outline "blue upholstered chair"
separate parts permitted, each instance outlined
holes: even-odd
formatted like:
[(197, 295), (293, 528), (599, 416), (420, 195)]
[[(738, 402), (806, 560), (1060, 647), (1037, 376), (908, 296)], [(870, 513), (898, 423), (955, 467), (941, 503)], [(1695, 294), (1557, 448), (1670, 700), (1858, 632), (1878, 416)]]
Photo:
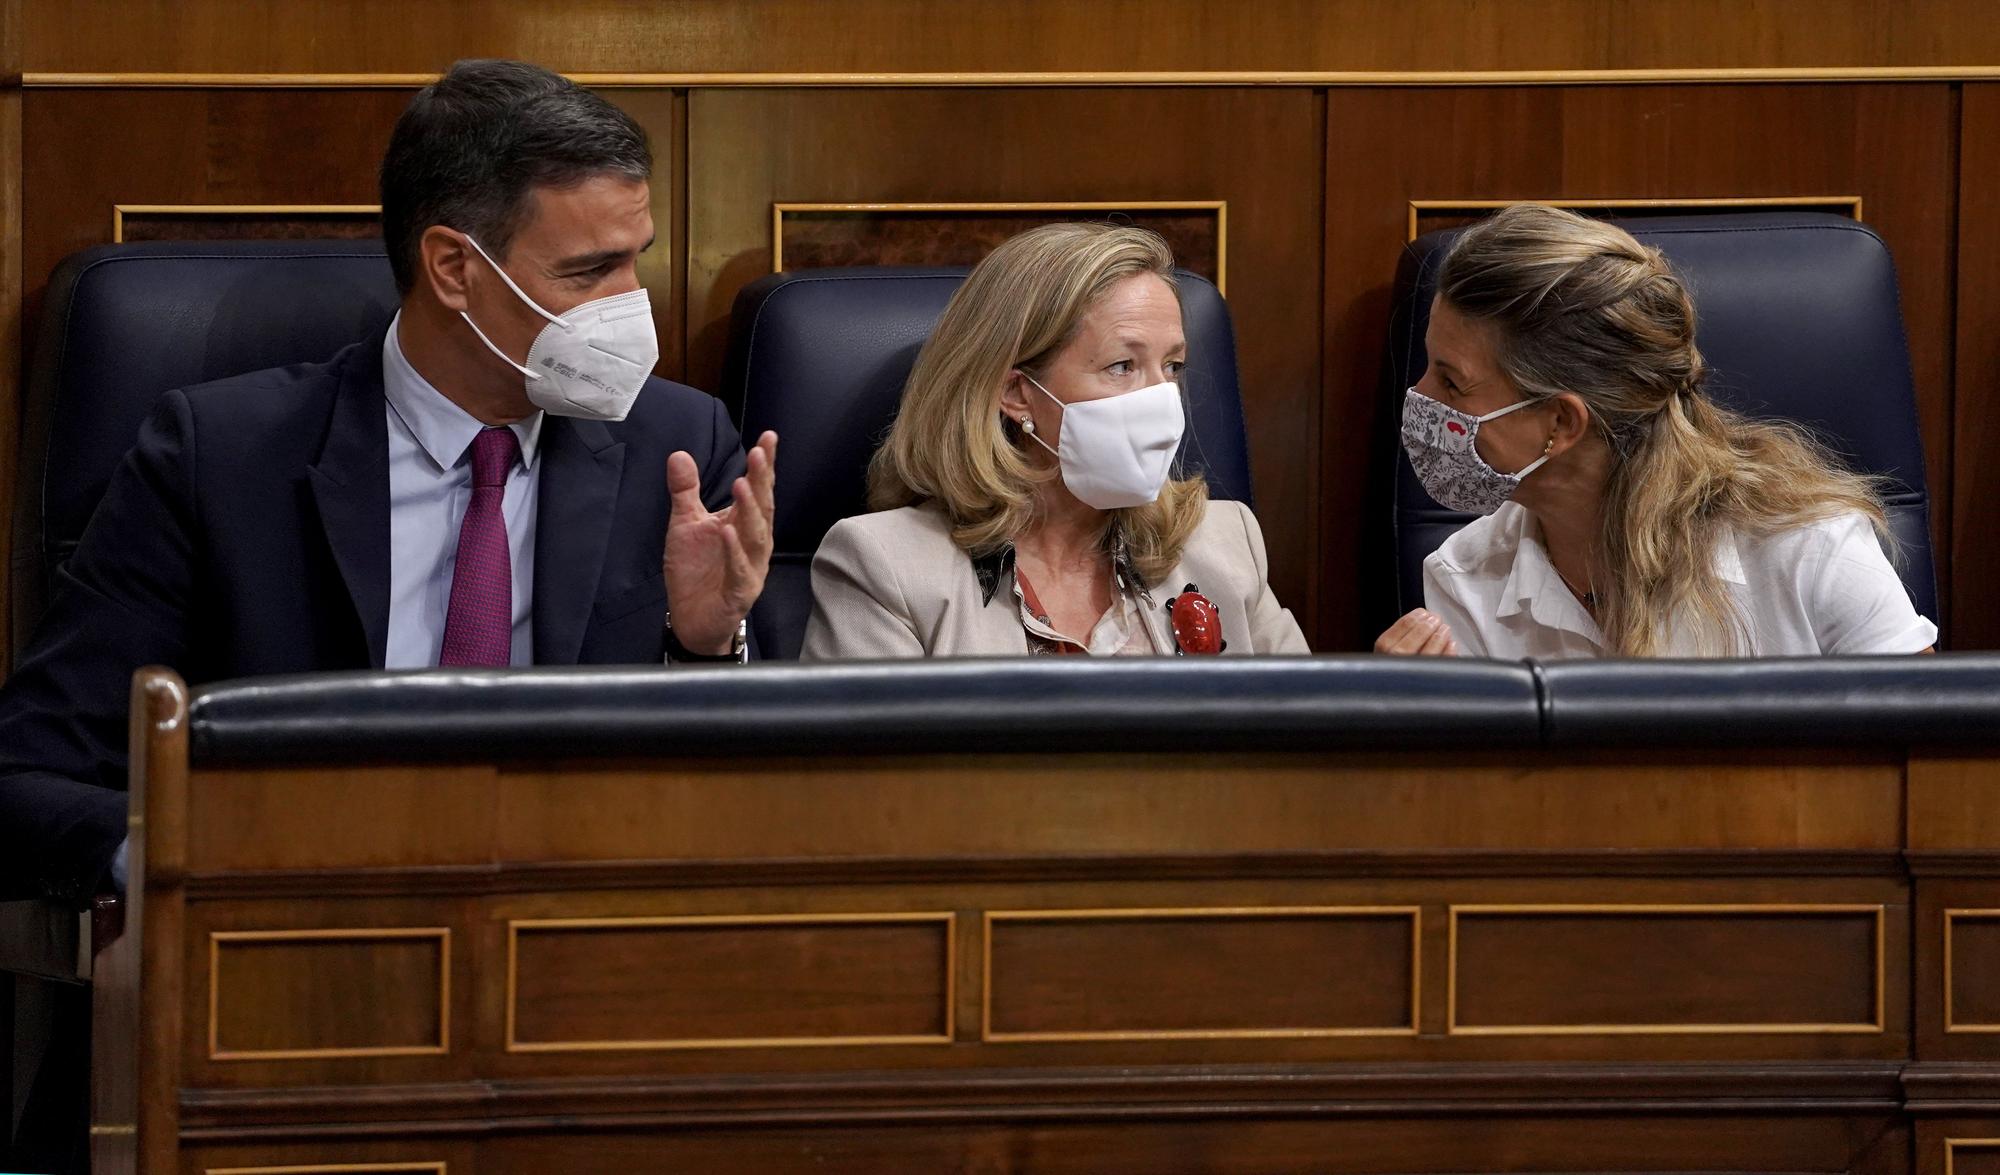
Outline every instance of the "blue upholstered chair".
[(366, 335), (392, 314), (398, 301), (386, 255), (379, 241), (233, 241), (123, 244), (89, 249), (67, 258), (51, 276), (25, 394), (24, 425), (14, 519), (11, 624), (15, 648), (22, 647), (44, 608), (53, 573), (77, 543), (118, 462), (131, 447), (143, 420), (159, 396), (168, 390), (275, 366), (321, 361)]
[[(890, 425), (917, 352), (967, 271), (963, 269), (839, 268), (770, 275), (743, 288), (735, 304), (729, 362), (721, 394), (738, 416), (746, 438), (774, 428), (783, 439), (778, 488), (776, 546), (766, 590), (752, 618), (760, 651), (767, 657), (796, 658), (811, 609), (810, 562), (827, 529), (842, 518), (865, 512), (865, 466)], [(1250, 476), (1229, 313), (1217, 289), (1202, 277), (1179, 274), (1189, 352), (1187, 390), (1191, 416), (1180, 460), (1204, 472), (1216, 497), (1250, 502)]]

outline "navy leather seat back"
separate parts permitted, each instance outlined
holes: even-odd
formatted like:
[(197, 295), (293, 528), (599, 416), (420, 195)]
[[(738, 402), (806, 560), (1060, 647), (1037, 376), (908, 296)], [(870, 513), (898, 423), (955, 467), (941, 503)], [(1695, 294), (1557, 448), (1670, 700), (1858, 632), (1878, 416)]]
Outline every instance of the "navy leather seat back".
[[(1617, 223), (1666, 255), (1693, 293), (1698, 313), (1697, 343), (1712, 371), (1707, 388), (1717, 401), (1754, 416), (1790, 419), (1808, 427), (1857, 470), (1890, 479), (1887, 503), (1902, 577), (1918, 610), (1935, 621), (1937, 614), (1923, 454), (1893, 264), (1886, 246), (1868, 226), (1829, 213), (1762, 213), (1622, 219)], [(1428, 233), (1407, 248), (1399, 269), (1385, 391), (1385, 445), (1393, 447), (1393, 537), (1399, 592), (1396, 614), (1422, 603), (1421, 561), (1472, 516), (1443, 509), (1424, 493), (1395, 437), (1405, 389), (1419, 381), (1426, 366), (1424, 336), (1438, 268), (1458, 231)]]
[(398, 301), (386, 255), (379, 241), (144, 242), (83, 250), (64, 261), (51, 276), (28, 382), (13, 543), (12, 633), (18, 649), (41, 614), (52, 575), (78, 541), (113, 472), (157, 398), (168, 390), (271, 367), (321, 361), (366, 336), (392, 313)]
[[(889, 428), (917, 353), (968, 269), (863, 267), (822, 269), (770, 275), (745, 286), (735, 302), (729, 360), (723, 393), (748, 442), (768, 428), (782, 436), (774, 557), (764, 594), (751, 618), (764, 657), (796, 658), (811, 609), (810, 562), (827, 529), (842, 518), (866, 512), (866, 464)], [(1230, 320), (1221, 295), (1208, 280), (1183, 272), (1178, 275), (1188, 346), (1187, 388), (1190, 418), (1180, 457), (1185, 468), (1204, 472), (1215, 497), (1250, 502), (1250, 478)]]

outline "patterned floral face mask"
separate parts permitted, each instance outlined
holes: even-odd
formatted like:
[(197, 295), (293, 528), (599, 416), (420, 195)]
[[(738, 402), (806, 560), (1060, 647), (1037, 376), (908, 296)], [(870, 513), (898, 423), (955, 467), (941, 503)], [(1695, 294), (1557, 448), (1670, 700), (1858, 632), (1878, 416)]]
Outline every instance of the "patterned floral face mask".
[(1523, 400), (1482, 416), (1473, 416), (1420, 393), (1412, 386), (1406, 393), (1401, 432), (1403, 444), (1414, 471), (1430, 496), (1445, 508), (1482, 515), (1491, 514), (1509, 500), (1522, 480), (1549, 459), (1547, 452), (1513, 475), (1494, 470), (1477, 451), (1474, 441), (1479, 425), (1535, 403)]

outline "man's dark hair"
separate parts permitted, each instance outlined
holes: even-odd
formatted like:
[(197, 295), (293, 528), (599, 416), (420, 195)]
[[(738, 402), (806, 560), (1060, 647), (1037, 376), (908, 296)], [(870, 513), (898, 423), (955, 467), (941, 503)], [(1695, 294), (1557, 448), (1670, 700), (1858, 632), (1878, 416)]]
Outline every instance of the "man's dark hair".
[(530, 194), (535, 187), (568, 187), (605, 173), (642, 181), (650, 177), (652, 159), (645, 132), (632, 118), (606, 100), (541, 67), (512, 60), (464, 60), (415, 97), (397, 121), (380, 172), (383, 235), (398, 289), (407, 294), (416, 279), (423, 231), (438, 223), (470, 234), (499, 261), (528, 214)]

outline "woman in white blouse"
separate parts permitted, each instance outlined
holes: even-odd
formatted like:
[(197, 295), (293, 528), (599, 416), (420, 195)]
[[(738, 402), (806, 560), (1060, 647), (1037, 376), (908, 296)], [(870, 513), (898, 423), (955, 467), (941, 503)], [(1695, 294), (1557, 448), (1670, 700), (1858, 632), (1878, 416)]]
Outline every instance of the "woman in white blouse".
[(1404, 403), (1403, 438), (1415, 472), (1439, 504), (1484, 515), (1449, 539), (1424, 565), (1425, 607), (1403, 617), (1377, 640), (1377, 652), (1517, 657), (1795, 655), (1930, 652), (1938, 630), (1916, 611), (1883, 549), (1889, 533), (1874, 481), (1845, 470), (1802, 430), (1784, 424), (1749, 420), (1707, 396), (1690, 294), (1660, 254), (1615, 226), (1544, 206), (1517, 204), (1464, 233), (1443, 262), (1426, 338), (1429, 366)]

